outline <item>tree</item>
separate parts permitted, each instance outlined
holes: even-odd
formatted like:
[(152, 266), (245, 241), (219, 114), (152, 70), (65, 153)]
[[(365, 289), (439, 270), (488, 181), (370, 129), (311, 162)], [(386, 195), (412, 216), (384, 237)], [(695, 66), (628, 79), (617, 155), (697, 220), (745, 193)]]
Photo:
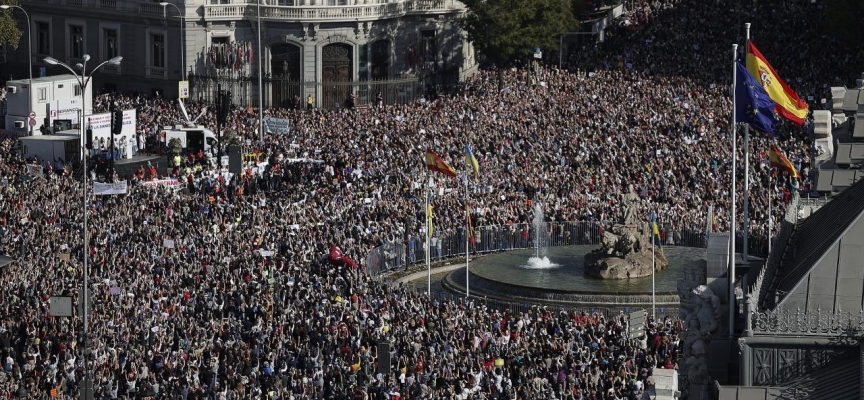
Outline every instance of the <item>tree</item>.
[(573, 16), (571, 0), (462, 0), (468, 9), (463, 21), (463, 26), (470, 40), (481, 55), (499, 68), (499, 81), (503, 79), (503, 69), (518, 64), (520, 59), (525, 59), (535, 48), (548, 49), (558, 48), (558, 36), (577, 26), (577, 22)]
[(861, 30), (859, 24), (864, 14), (864, 4), (859, 0), (834, 0), (825, 3), (824, 31), (829, 32), (835, 32), (836, 35), (847, 44), (858, 46), (864, 38), (864, 31)]
[[(17, 49), (20, 43), (22, 35), (22, 31), (18, 27), (17, 21), (12, 14), (14, 12), (20, 12), (20, 10), (10, 8), (1, 12), (0, 13), (0, 45), (8, 45), (15, 49)], [(18, 6), (19, 4), (17, 0), (0, 0), (0, 4), (4, 4)]]

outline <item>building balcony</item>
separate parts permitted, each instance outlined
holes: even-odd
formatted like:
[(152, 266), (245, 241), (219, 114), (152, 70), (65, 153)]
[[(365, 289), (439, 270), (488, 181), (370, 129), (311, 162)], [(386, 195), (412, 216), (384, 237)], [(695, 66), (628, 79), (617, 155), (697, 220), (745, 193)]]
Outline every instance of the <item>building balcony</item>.
[(149, 66), (145, 66), (145, 73), (146, 77), (151, 78), (162, 79), (166, 79), (168, 75), (167, 72), (167, 68), (161, 67)]
[(20, 0), (21, 6), (26, 8), (30, 5), (39, 6), (65, 6), (68, 8), (80, 8), (83, 10), (92, 10), (113, 12), (130, 13), (141, 15), (163, 16), (163, 7), (157, 2), (142, 0)]
[[(302, 22), (357, 21), (370, 21), (382, 19), (399, 17), (407, 15), (442, 14), (465, 9), (461, 2), (454, 0), (403, 0), (405, 1), (380, 4), (360, 4), (341, 6), (327, 6), (313, 5), (292, 6), (260, 5), (262, 20), (284, 20)], [(255, 17), (258, 7), (257, 3), (243, 3), (241, 4), (207, 4), (203, 6), (205, 21), (232, 21), (246, 18)]]

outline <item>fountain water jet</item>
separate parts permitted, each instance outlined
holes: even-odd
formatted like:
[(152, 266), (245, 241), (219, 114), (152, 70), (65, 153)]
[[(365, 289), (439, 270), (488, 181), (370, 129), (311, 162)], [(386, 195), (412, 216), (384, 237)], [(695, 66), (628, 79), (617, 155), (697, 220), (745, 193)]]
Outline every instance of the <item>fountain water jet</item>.
[(543, 209), (539, 203), (535, 204), (532, 223), (534, 231), (535, 256), (529, 258), (526, 265), (523, 265), (523, 268), (530, 269), (547, 269), (560, 267), (560, 265), (550, 261), (547, 255), (548, 247), (548, 237), (546, 227), (546, 223), (544, 219)]

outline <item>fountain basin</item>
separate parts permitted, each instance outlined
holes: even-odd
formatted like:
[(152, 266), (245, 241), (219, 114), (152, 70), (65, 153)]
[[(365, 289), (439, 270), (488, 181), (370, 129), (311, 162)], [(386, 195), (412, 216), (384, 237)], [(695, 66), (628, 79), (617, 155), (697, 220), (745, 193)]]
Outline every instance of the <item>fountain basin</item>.
[[(613, 280), (589, 277), (585, 273), (585, 255), (598, 247), (591, 245), (548, 247), (547, 254), (550, 261), (561, 266), (541, 269), (529, 268), (527, 260), (535, 254), (533, 249), (518, 250), (487, 255), (472, 261), (470, 265), (471, 272), (469, 283), (472, 296), (487, 296), (518, 301), (523, 300), (535, 300), (551, 302), (597, 304), (651, 304), (652, 276)], [(658, 304), (673, 304), (678, 307), (677, 282), (682, 279), (686, 265), (704, 260), (705, 248), (667, 247), (664, 250), (669, 263), (668, 269), (655, 273), (654, 279)], [(451, 290), (464, 293), (465, 279), (465, 269), (460, 269), (450, 274), (442, 281), (442, 285)]]

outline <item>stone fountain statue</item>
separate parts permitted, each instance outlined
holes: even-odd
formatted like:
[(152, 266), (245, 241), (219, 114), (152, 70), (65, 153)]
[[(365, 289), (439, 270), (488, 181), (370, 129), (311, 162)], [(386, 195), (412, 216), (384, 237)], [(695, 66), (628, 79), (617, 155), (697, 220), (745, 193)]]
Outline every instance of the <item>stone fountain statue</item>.
[[(656, 245), (650, 240), (651, 230), (648, 223), (640, 223), (637, 216), (640, 200), (631, 183), (628, 193), (624, 195), (622, 206), (622, 221), (604, 230), (601, 240), (601, 248), (585, 255), (586, 267), (586, 274), (606, 279), (625, 279), (650, 276), (652, 272), (652, 248)], [(657, 271), (664, 270), (669, 265), (661, 246), (656, 246), (654, 250), (654, 264)]]

